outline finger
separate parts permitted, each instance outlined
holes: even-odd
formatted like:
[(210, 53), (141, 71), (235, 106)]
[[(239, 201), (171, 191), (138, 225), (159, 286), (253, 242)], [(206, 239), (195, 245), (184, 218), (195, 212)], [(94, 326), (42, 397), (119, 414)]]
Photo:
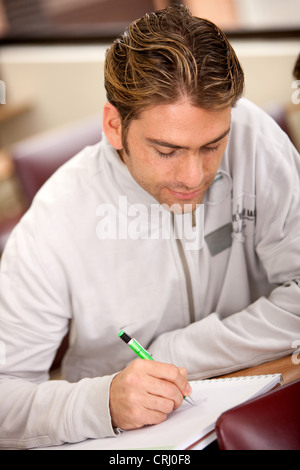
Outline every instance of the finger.
[(158, 395), (154, 395), (149, 393), (147, 396), (144, 401), (143, 406), (150, 411), (157, 412), (166, 415), (170, 414), (174, 409), (174, 401), (171, 399), (163, 397)]
[(182, 367), (179, 367), (180, 372), (186, 379), (188, 375), (187, 369)]
[(166, 419), (169, 414), (156, 408), (166, 409), (166, 405), (160, 405), (156, 403), (152, 403), (148, 399), (148, 406), (149, 407), (145, 406), (147, 402), (147, 398), (144, 398), (143, 405), (135, 403), (131, 406), (125, 406), (120, 413), (118, 417), (118, 425), (114, 426), (126, 430), (139, 428), (148, 425), (158, 424)]
[[(138, 359), (114, 377), (111, 384), (110, 391), (110, 410), (113, 426), (125, 429), (131, 429), (140, 427), (146, 424), (156, 424), (165, 420), (167, 415), (174, 409), (178, 408), (181, 404), (183, 399), (182, 393), (176, 384), (176, 380), (172, 383), (172, 376), (180, 375), (182, 380), (186, 380), (179, 369), (171, 365)], [(168, 377), (168, 380), (158, 377), (162, 377)]]
[(143, 408), (142, 413), (142, 420), (143, 424), (140, 427), (147, 425), (153, 425), (158, 424), (166, 420), (168, 415), (169, 414), (165, 413), (155, 410), (151, 409)]
[(145, 384), (145, 388), (148, 393), (153, 396), (157, 398), (157, 403), (160, 405), (164, 405), (163, 408), (153, 408), (164, 412), (169, 413), (173, 410), (178, 408), (182, 403), (183, 399), (183, 395), (175, 384), (164, 379), (157, 378), (152, 376), (148, 375), (147, 380)]
[(181, 369), (172, 364), (168, 364), (155, 361), (144, 361), (147, 363), (143, 365), (143, 370), (150, 375), (158, 378), (163, 379), (175, 384), (184, 396), (188, 396), (191, 392), (191, 387), (187, 381), (187, 377), (184, 371), (184, 376), (181, 372)]

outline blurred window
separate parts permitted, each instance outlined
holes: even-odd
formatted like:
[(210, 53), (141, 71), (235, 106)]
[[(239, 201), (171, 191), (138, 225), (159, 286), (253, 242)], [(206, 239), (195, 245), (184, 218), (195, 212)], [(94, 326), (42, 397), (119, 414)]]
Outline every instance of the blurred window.
[(16, 42), (67, 41), (101, 40), (108, 41), (123, 31), (130, 22), (148, 12), (155, 11), (171, 3), (185, 3), (195, 16), (208, 18), (220, 26), (230, 37), (255, 37), (259, 36), (278, 37), (292, 37), (299, 36), (300, 28), (300, 0), (152, 0), (0, 0), (0, 39), (2, 43)]
[(154, 11), (165, 6), (170, 2), (163, 0), (0, 0), (0, 40), (7, 42), (36, 41), (46, 41), (106, 39), (114, 37), (124, 30), (127, 24), (148, 12)]
[(228, 35), (253, 36), (263, 35), (276, 36), (299, 36), (300, 30), (300, 4), (299, 0), (185, 0), (185, 3), (190, 9), (195, 16), (204, 17), (213, 21), (226, 31)]

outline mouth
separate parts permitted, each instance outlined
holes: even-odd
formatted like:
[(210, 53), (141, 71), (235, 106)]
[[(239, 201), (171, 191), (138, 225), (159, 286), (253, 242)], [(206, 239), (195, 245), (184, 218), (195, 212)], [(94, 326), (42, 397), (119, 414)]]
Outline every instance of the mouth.
[(191, 200), (197, 197), (201, 192), (201, 190), (200, 189), (192, 192), (178, 192), (174, 191), (169, 188), (168, 187), (169, 192), (178, 199), (185, 200)]

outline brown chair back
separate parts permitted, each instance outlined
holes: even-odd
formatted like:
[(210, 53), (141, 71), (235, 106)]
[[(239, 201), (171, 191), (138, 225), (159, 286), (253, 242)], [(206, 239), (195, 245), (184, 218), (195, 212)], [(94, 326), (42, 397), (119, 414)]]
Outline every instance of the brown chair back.
[(288, 384), (280, 387), (270, 392), (231, 409), (223, 413), (216, 422), (216, 430), (218, 445), (221, 450), (300, 450), (300, 380)]
[(26, 198), (30, 205), (34, 196), (47, 179), (64, 163), (76, 154), (86, 146), (95, 144), (101, 140), (101, 123), (100, 118), (92, 118), (78, 124), (69, 126), (61, 130), (53, 132), (45, 133), (36, 137), (32, 137), (13, 146), (11, 150), (11, 157), (15, 165), (17, 175), (21, 183)]

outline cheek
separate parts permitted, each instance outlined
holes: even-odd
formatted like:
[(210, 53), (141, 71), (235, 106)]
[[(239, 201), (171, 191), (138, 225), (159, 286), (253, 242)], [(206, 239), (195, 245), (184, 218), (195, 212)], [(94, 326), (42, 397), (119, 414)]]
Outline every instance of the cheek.
[(147, 188), (155, 182), (159, 174), (159, 170), (156, 168), (154, 163), (150, 157), (146, 155), (143, 149), (136, 148), (134, 152), (131, 151), (125, 163), (127, 164), (128, 168), (135, 180), (145, 188)]
[(154, 155), (150, 152), (145, 151), (141, 148), (136, 154), (135, 163), (135, 168), (141, 178), (148, 181), (157, 182), (165, 180), (171, 172), (172, 165), (168, 162), (161, 161)]
[(211, 174), (216, 173), (222, 161), (226, 147), (226, 145), (225, 145), (221, 147), (223, 148), (217, 151), (216, 154), (212, 155), (209, 157), (205, 159), (205, 162), (203, 166), (205, 174), (206, 173)]

